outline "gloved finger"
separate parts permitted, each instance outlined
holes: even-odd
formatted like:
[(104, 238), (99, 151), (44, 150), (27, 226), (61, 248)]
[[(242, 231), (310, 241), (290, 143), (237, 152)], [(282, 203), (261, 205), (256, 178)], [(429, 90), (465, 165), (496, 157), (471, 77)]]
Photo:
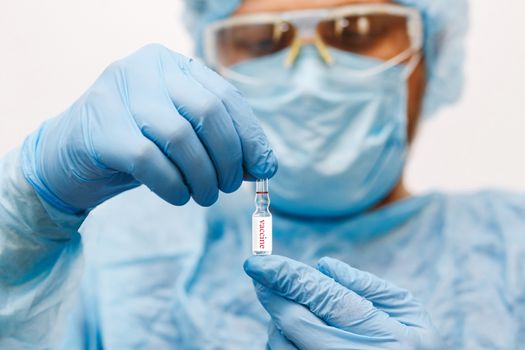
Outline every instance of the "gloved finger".
[(114, 132), (118, 139), (128, 140), (130, 142), (124, 143), (116, 142), (110, 149), (106, 149), (104, 153), (98, 155), (99, 160), (103, 164), (112, 169), (128, 174), (146, 186), (164, 200), (174, 205), (183, 205), (189, 201), (190, 197), (190, 193), (184, 182), (182, 175), (175, 165), (169, 160), (155, 144), (143, 136), (136, 130), (127, 130), (123, 128)]
[(266, 348), (268, 350), (296, 350), (297, 348), (282, 334), (280, 330), (276, 328), (274, 322), (270, 322), (268, 330), (268, 340)]
[(261, 257), (252, 257), (246, 260), (244, 267), (246, 273), (256, 281), (280, 295), (308, 307), (314, 314), (322, 319), (329, 325), (346, 330), (351, 330), (355, 332), (366, 331), (371, 328), (394, 326), (387, 315), (373, 306), (371, 302), (363, 298), (352, 291), (344, 287), (312, 267), (288, 258), (273, 255)]
[(332, 278), (337, 282), (361, 296), (371, 301), (375, 307), (386, 312), (389, 315), (405, 325), (419, 325), (422, 320), (421, 316), (422, 306), (417, 302), (409, 291), (398, 287), (370, 273), (356, 269), (336, 259), (325, 257), (318, 262), (317, 268), (324, 274)]
[(169, 123), (167, 119), (164, 123), (158, 123), (155, 127), (165, 124), (164, 128), (160, 128), (156, 130), (143, 130), (144, 134), (155, 140), (157, 144), (160, 144), (164, 153), (176, 164), (182, 173), (186, 183), (190, 188), (192, 196), (197, 203), (203, 206), (209, 206), (217, 201), (219, 188), (215, 168), (208, 154), (188, 121), (181, 117), (176, 117)]
[(135, 70), (126, 78), (138, 80), (135, 84), (143, 84), (139, 96), (135, 90), (128, 91), (129, 108), (130, 112), (142, 134), (156, 144), (168, 158), (172, 160), (181, 172), (188, 187), (195, 201), (202, 206), (208, 206), (216, 202), (218, 198), (218, 186), (215, 168), (207, 152), (189, 122), (180, 115), (170, 99), (164, 92), (162, 84), (156, 76), (148, 74), (149, 70)]
[[(384, 342), (388, 343), (394, 340), (390, 333), (381, 328), (368, 330), (364, 333), (360, 334), (350, 331), (341, 329), (328, 325), (315, 315), (306, 307), (276, 294), (269, 289), (256, 282), (255, 287), (258, 298), (261, 303), (270, 315), (278, 330), (298, 348), (302, 350), (335, 349), (375, 349), (382, 348), (381, 344)], [(352, 312), (352, 310), (347, 310), (347, 312)]]
[(253, 111), (246, 100), (236, 88), (226, 80), (207, 67), (191, 59), (188, 64), (192, 77), (214, 94), (224, 105), (232, 119), (236, 130), (240, 137), (244, 158), (243, 164), (246, 171), (253, 176), (257, 178), (271, 178), (277, 170), (277, 161), (265, 135), (257, 120)]
[(216, 169), (220, 189), (225, 192), (232, 192), (239, 188), (242, 182), (243, 174), (242, 162), (243, 154), (240, 137), (235, 128), (231, 117), (221, 100), (191, 76), (189, 69), (189, 59), (180, 55), (164, 49), (162, 63), (162, 69), (164, 73), (167, 91), (173, 103), (181, 115), (189, 121), (209, 155)]

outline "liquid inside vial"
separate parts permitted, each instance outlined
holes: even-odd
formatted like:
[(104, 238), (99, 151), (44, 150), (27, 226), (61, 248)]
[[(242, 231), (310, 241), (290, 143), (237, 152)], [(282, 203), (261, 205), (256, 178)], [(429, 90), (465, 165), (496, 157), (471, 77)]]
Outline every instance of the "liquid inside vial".
[(272, 216), (269, 210), (270, 200), (268, 190), (268, 182), (267, 178), (262, 180), (257, 180), (256, 185), (255, 205), (256, 209), (252, 217), (252, 251), (253, 255), (272, 255)]

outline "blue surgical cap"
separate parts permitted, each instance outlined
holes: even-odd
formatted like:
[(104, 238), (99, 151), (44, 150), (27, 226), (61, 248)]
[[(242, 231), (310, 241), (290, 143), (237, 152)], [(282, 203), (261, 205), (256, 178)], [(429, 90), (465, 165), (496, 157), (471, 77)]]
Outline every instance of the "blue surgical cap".
[[(464, 76), (463, 71), (463, 65), (465, 54), (464, 40), (468, 27), (468, 7), (467, 0), (395, 0), (400, 4), (418, 9), (422, 14), (425, 27), (424, 51), (427, 68), (427, 88), (425, 96), (423, 115), (428, 116), (432, 115), (441, 107), (455, 102), (460, 98), (463, 87)], [(202, 54), (202, 36), (205, 26), (210, 23), (227, 17), (233, 13), (243, 0), (185, 0), (186, 5), (185, 20), (190, 31), (195, 37), (197, 50), (197, 54)]]

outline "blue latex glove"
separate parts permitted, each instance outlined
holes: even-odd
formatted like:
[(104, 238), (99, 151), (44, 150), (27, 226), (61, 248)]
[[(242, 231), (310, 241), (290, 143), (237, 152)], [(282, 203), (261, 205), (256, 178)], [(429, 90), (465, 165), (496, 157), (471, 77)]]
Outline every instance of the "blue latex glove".
[(272, 349), (321, 349), (439, 349), (443, 347), (440, 338), (432, 325), (428, 315), (408, 291), (395, 286), (369, 273), (360, 271), (334, 259), (324, 258), (319, 261), (318, 270), (288, 258), (277, 256), (248, 258), (244, 267), (248, 275), (254, 279), (259, 300), (270, 315), (278, 330), (271, 327), (268, 347)]
[(128, 189), (144, 184), (169, 203), (182, 206), (191, 196), (200, 205), (209, 206), (217, 200), (219, 191), (232, 192), (239, 188), (244, 178), (265, 178), (273, 176), (277, 167), (277, 162), (262, 130), (259, 126), (251, 109), (235, 88), (214, 72), (195, 61), (173, 52), (159, 45), (150, 45), (109, 66), (89, 90), (67, 110), (56, 118), (48, 121), (25, 141), (22, 153), (24, 174), (40, 196), (54, 206), (67, 212), (77, 212), (92, 208), (109, 198)]

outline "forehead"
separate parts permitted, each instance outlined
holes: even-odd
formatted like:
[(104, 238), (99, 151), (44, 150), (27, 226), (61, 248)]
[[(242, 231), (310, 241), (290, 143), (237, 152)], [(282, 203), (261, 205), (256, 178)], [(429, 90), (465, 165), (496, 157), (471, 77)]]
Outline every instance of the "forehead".
[(391, 3), (393, 0), (243, 0), (241, 5), (235, 13), (236, 15), (260, 12), (272, 12), (289, 11), (305, 9), (310, 9), (335, 7), (359, 3)]

